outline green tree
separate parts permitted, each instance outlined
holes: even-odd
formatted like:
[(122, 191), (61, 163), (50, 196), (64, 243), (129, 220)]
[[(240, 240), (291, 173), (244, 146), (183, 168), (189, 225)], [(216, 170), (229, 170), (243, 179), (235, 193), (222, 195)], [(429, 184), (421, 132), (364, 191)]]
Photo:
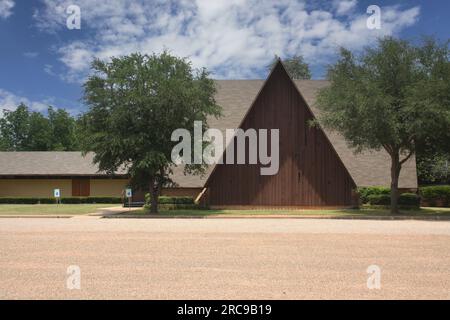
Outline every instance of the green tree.
[(272, 69), (280, 59), (282, 60), (283, 64), (292, 79), (296, 80), (311, 79), (311, 73), (308, 64), (304, 60), (303, 56), (299, 55), (294, 55), (294, 56), (283, 59), (276, 55), (268, 67), (269, 70), (273, 70)]
[(450, 184), (450, 154), (446, 153), (421, 153), (419, 154), (418, 150), (417, 161), (417, 169), (419, 181), (420, 184)]
[(319, 121), (325, 126), (340, 132), (357, 152), (367, 149), (384, 149), (391, 157), (391, 213), (398, 213), (398, 180), (402, 165), (416, 152), (416, 145), (428, 140), (433, 141), (439, 140), (442, 132), (448, 132), (450, 127), (450, 71), (448, 43), (441, 44), (432, 39), (426, 39), (418, 45), (402, 40), (387, 37), (378, 40), (377, 45), (366, 49), (357, 57), (344, 48), (337, 63), (329, 67), (328, 74), (331, 85), (320, 92), (318, 98), (318, 105), (322, 112)]
[(70, 151), (79, 150), (79, 141), (77, 137), (81, 135), (81, 130), (77, 124), (76, 119), (71, 116), (68, 112), (62, 109), (55, 110), (51, 107), (48, 108), (48, 115), (47, 117), (39, 112), (32, 111), (24, 104), (20, 104), (14, 111), (5, 110), (4, 115), (0, 120), (0, 150), (9, 151), (53, 151), (57, 150), (64, 151)]
[(435, 136), (431, 137), (433, 139), (427, 139), (416, 144), (416, 150), (417, 168), (419, 183), (422, 184), (441, 184), (450, 183), (450, 129), (445, 132), (436, 132)]
[(80, 150), (80, 147), (78, 138), (80, 133), (76, 131), (79, 130), (76, 119), (69, 114), (66, 110), (62, 109), (56, 109), (56, 110), (49, 106), (48, 111), (48, 118), (52, 129), (51, 150), (68, 151), (76, 150)]
[(0, 118), (0, 133), (3, 147), (5, 151), (22, 151), (27, 150), (29, 141), (29, 121), (30, 113), (28, 108), (25, 104), (21, 103), (14, 111), (4, 110), (3, 118)]
[(27, 143), (23, 150), (30, 151), (47, 151), (52, 150), (52, 130), (50, 122), (48, 118), (44, 117), (41, 113), (37, 112), (33, 112), (29, 114), (28, 122)]
[[(162, 187), (170, 183), (170, 174), (174, 164), (171, 159), (171, 151), (176, 142), (171, 141), (172, 132), (176, 129), (183, 128), (193, 132), (194, 120), (202, 121), (204, 128), (208, 127), (206, 121), (208, 115), (220, 116), (220, 108), (214, 101), (215, 86), (205, 69), (195, 71), (188, 61), (163, 52), (159, 55), (144, 55), (137, 53), (118, 58), (112, 58), (111, 62), (94, 61), (91, 66), (95, 72), (84, 84), (85, 101), (89, 108), (82, 121), (85, 129), (84, 151), (93, 151), (95, 155), (94, 160), (102, 171), (113, 172), (122, 166), (128, 170), (133, 186), (148, 189), (151, 195), (151, 212), (158, 212), (158, 198)], [(185, 170), (194, 174), (201, 174), (205, 169), (200, 165), (186, 165)]]

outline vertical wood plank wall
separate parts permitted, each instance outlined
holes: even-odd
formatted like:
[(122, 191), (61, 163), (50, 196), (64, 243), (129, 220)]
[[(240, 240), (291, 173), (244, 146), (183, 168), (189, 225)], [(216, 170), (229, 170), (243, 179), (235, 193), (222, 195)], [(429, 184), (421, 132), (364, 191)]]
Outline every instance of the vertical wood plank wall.
[(272, 73), (240, 128), (245, 130), (249, 128), (262, 129), (280, 129), (280, 164), (278, 174), (271, 176), (260, 176), (260, 165), (238, 164), (228, 165), (218, 164), (208, 181), (208, 203), (215, 206), (226, 205), (273, 206), (350, 206), (352, 202), (352, 191), (355, 187), (354, 183), (346, 169), (321, 129), (310, 128), (308, 121), (314, 118), (299, 93), (280, 63)]

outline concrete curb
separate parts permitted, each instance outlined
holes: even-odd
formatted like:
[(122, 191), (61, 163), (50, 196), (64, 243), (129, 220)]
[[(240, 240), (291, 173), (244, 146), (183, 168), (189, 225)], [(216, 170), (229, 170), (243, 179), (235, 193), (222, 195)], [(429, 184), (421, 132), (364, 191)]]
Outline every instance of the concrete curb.
[(353, 220), (417, 220), (440, 221), (450, 221), (450, 216), (368, 216), (352, 215), (346, 216), (314, 215), (219, 215), (199, 216), (177, 215), (172, 216), (162, 215), (129, 215), (113, 214), (104, 216), (101, 218), (116, 219), (330, 219)]
[(128, 208), (126, 211), (122, 210), (110, 210), (102, 208), (101, 207), (100, 211), (91, 213), (84, 214), (64, 215), (47, 215), (49, 214), (43, 215), (0, 215), (0, 218), (106, 218), (112, 215), (118, 215), (120, 214), (129, 212)]
[[(130, 211), (129, 209), (125, 209), (119, 205), (114, 207), (108, 207), (98, 208), (96, 212), (77, 214), (58, 214), (54, 215), (50, 214), (36, 215), (24, 215), (14, 214), (4, 215), (0, 215), (0, 218), (76, 218), (80, 218), (82, 217), (87, 218), (91, 217), (92, 218), (101, 218), (105, 217), (109, 215), (113, 215), (125, 213)], [(138, 210), (136, 209), (130, 209), (133, 210)]]
[(141, 209), (142, 208), (131, 208), (131, 209), (120, 207), (114, 207), (112, 208), (101, 208), (96, 212), (92, 213), (88, 213), (87, 216), (98, 217), (104, 217), (126, 213), (134, 211)]

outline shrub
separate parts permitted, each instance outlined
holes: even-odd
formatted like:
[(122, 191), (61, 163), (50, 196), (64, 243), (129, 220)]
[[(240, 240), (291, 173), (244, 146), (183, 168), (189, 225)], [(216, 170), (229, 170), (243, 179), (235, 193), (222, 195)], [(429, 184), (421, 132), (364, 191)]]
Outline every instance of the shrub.
[[(113, 203), (122, 203), (121, 197), (68, 197), (66, 198), (61, 198), (61, 203), (66, 204), (83, 204), (106, 203), (104, 204)], [(37, 203), (44, 204), (56, 204), (56, 198), (49, 198), (27, 197), (4, 197), (0, 199), (0, 204), (39, 204)]]
[[(194, 200), (192, 197), (184, 196), (177, 196), (179, 197), (171, 196), (160, 196), (158, 199), (158, 203), (161, 204), (194, 204)], [(146, 205), (150, 205), (150, 195), (148, 192), (145, 196), (145, 203)]]
[(361, 203), (366, 204), (364, 203), (369, 203), (369, 196), (374, 195), (389, 195), (390, 191), (390, 188), (378, 186), (379, 187), (375, 186), (376, 187), (364, 187), (358, 188), (358, 192), (360, 196)]
[(37, 203), (46, 204), (53, 204), (57, 201), (53, 198), (48, 198), (28, 197), (3, 197), (1, 198), (0, 199), (0, 204), (39, 204)]
[(61, 203), (68, 204), (99, 204), (106, 203), (104, 204), (111, 203), (122, 203), (122, 198), (120, 197), (68, 197), (66, 198), (61, 198)]
[(399, 200), (398, 201), (399, 205), (404, 206), (420, 207), (420, 198), (417, 194), (411, 193), (404, 193), (399, 196)]
[[(160, 204), (158, 209), (161, 210), (189, 210), (202, 209), (199, 205), (195, 204)], [(144, 209), (149, 210), (150, 210), (150, 205), (146, 205), (145, 204)]]
[(385, 194), (372, 194), (367, 197), (369, 205), (385, 205), (387, 206), (390, 205), (390, 196)]
[(449, 205), (450, 203), (450, 186), (448, 185), (442, 185), (440, 186), (433, 186), (421, 187), (419, 190), (420, 195), (422, 199), (423, 200), (432, 205), (437, 202), (441, 202), (444, 205)]
[[(398, 203), (400, 206), (409, 207), (419, 207), (420, 205), (420, 197), (417, 195), (413, 193), (404, 193), (399, 196)], [(370, 205), (389, 206), (391, 205), (391, 202), (390, 195), (386, 194), (376, 194), (368, 196), (368, 202)]]

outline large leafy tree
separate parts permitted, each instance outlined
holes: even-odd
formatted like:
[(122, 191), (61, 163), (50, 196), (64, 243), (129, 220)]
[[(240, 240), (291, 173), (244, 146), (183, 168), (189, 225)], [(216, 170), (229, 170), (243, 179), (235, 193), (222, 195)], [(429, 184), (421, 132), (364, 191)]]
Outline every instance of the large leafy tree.
[[(155, 213), (158, 209), (158, 197), (163, 186), (171, 183), (170, 174), (174, 164), (171, 158), (171, 150), (177, 142), (171, 142), (172, 132), (179, 128), (193, 132), (194, 121), (201, 121), (206, 129), (206, 120), (209, 115), (220, 116), (220, 108), (214, 101), (215, 86), (205, 69), (195, 71), (189, 62), (184, 59), (173, 56), (166, 51), (159, 55), (144, 55), (137, 53), (117, 58), (112, 58), (111, 62), (94, 61), (92, 67), (95, 72), (84, 84), (85, 94), (84, 98), (89, 108), (83, 119), (86, 135), (84, 141), (84, 150), (95, 152), (94, 160), (101, 170), (112, 172), (122, 167), (127, 169), (133, 185), (148, 190), (151, 195), (151, 212)], [(203, 173), (203, 165), (188, 165), (184, 168), (194, 174)]]
[(28, 151), (48, 151), (52, 150), (52, 140), (59, 138), (57, 137), (53, 137), (52, 127), (50, 122), (48, 118), (44, 117), (41, 113), (37, 112), (30, 112), (28, 120), (28, 130), (26, 133), (26, 145), (22, 146), (23, 150)]
[(29, 146), (29, 120), (30, 114), (28, 108), (25, 104), (20, 104), (14, 111), (4, 110), (4, 114), (2, 118), (0, 118), (0, 138), (2, 141), (3, 150), (10, 151), (20, 151), (27, 150)]
[(450, 184), (450, 154), (446, 153), (438, 152), (428, 153), (426, 152), (424, 153), (418, 150), (417, 159), (417, 168), (419, 183), (424, 184)]
[[(285, 58), (287, 59), (282, 59), (283, 64), (289, 74), (294, 80), (298, 80), (311, 79), (311, 74), (309, 66), (301, 55), (293, 55), (295, 56)], [(269, 71), (275, 66), (280, 59), (276, 54), (274, 58), (268, 67)]]
[(398, 181), (402, 166), (416, 151), (416, 146), (427, 142), (438, 143), (450, 129), (450, 71), (448, 43), (441, 44), (429, 38), (416, 45), (407, 41), (387, 37), (378, 40), (377, 45), (365, 49), (358, 57), (345, 49), (341, 50), (340, 58), (337, 63), (329, 67), (328, 74), (331, 85), (320, 92), (318, 99), (318, 106), (323, 111), (319, 121), (325, 126), (340, 132), (357, 152), (367, 149), (383, 149), (389, 154), (391, 161), (391, 213), (398, 213)]
[(450, 130), (441, 132), (437, 132), (436, 135), (424, 141), (421, 141), (416, 144), (416, 149), (417, 167), (419, 182), (421, 184), (441, 184), (450, 183)]
[(66, 110), (62, 109), (56, 109), (56, 110), (49, 106), (48, 113), (48, 118), (51, 128), (52, 135), (50, 140), (52, 145), (51, 149), (54, 150), (70, 151), (73, 150), (80, 150), (80, 145), (78, 137), (81, 133), (81, 129), (78, 124), (78, 120), (71, 116)]
[(39, 112), (32, 111), (24, 104), (20, 104), (14, 111), (5, 110), (4, 115), (0, 120), (0, 149), (6, 151), (52, 151), (56, 150), (67, 151), (78, 150), (79, 148), (76, 137), (79, 133), (76, 121), (68, 112), (62, 109), (55, 110), (51, 107), (48, 108), (48, 116), (45, 116)]

